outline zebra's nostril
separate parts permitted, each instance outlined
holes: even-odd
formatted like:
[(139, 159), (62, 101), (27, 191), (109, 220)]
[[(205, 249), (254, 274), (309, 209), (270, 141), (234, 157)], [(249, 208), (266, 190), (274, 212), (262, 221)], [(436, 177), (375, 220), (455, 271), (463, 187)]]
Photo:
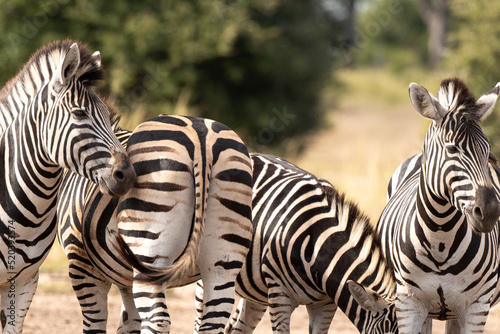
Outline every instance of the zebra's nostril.
[(125, 180), (125, 176), (123, 172), (121, 171), (115, 171), (113, 174), (114, 179), (119, 182), (123, 182)]
[(473, 213), (476, 218), (480, 220), (483, 219), (483, 214), (481, 208), (478, 206), (477, 206), (473, 209)]

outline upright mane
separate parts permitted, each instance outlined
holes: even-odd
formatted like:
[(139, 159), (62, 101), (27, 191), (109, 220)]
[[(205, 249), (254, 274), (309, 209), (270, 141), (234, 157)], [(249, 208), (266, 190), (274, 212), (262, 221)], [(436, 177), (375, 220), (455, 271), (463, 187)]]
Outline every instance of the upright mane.
[(470, 116), (475, 120), (479, 120), (479, 116), (477, 114), (478, 107), (476, 103), (476, 99), (465, 83), (460, 78), (450, 78), (442, 81), (437, 94), (437, 99), (442, 106), (450, 112), (455, 112), (462, 109), (466, 114)]
[(346, 229), (351, 231), (355, 229), (362, 233), (363, 237), (361, 238), (372, 238), (376, 244), (380, 247), (380, 242), (377, 235), (374, 224), (372, 224), (369, 217), (360, 209), (356, 203), (346, 198), (345, 194), (336, 192), (329, 194), (329, 196), (333, 198), (329, 201), (331, 201), (335, 204), (338, 215), (339, 221), (347, 220)]
[[(104, 73), (100, 65), (100, 60), (94, 56), (88, 49), (86, 45), (78, 41), (67, 40), (63, 41), (56, 41), (48, 45), (41, 48), (33, 54), (17, 75), (7, 82), (4, 87), (0, 90), (0, 101), (8, 96), (15, 85), (19, 82), (26, 83), (26, 86), (32, 86), (34, 82), (38, 82), (33, 80), (33, 75), (36, 73), (44, 82), (48, 82), (59, 65), (64, 56), (70, 48), (73, 43), (77, 43), (80, 55), (80, 63), (76, 75), (79, 81), (89, 86), (104, 78)], [(48, 77), (44, 77), (48, 74)]]

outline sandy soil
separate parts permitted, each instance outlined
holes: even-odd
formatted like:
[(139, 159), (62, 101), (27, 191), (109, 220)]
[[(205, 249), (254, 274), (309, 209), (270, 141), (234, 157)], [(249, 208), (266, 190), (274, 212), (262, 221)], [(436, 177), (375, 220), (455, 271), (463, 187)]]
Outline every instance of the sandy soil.
[[(42, 334), (46, 333), (57, 334), (73, 334), (82, 332), (82, 317), (76, 297), (72, 292), (58, 293), (51, 293), (40, 291), (35, 295), (34, 300), (25, 322), (24, 334)], [(168, 295), (168, 304), (172, 322), (171, 333), (178, 334), (185, 334), (192, 333), (195, 316), (194, 298), (195, 286), (191, 285), (183, 288), (174, 289)], [(108, 333), (116, 333), (121, 304), (119, 293), (111, 291), (109, 298), (109, 310)], [(339, 334), (354, 334), (358, 332), (342, 312), (338, 311), (329, 332)], [(304, 307), (299, 307), (292, 316), (292, 333), (308, 333), (308, 316)], [(485, 334), (496, 334), (500, 325), (500, 308), (496, 307), (492, 311), (486, 326)], [(271, 326), (267, 312), (254, 333), (259, 334), (271, 333)], [(434, 328), (433, 333), (444, 333), (444, 322), (434, 322)], [(61, 277), (53, 277), (46, 275), (41, 276), (41, 285), (50, 280), (61, 280)]]

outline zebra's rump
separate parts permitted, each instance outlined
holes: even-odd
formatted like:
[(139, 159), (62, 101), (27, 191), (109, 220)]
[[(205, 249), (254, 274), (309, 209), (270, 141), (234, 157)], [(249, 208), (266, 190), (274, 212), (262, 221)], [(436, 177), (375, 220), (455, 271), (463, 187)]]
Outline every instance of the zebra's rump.
[[(170, 281), (163, 272), (175, 263), (183, 268), (175, 274), (174, 282), (181, 277), (194, 277), (200, 273), (195, 264), (199, 256), (204, 257), (198, 251), (203, 235), (209, 235), (216, 228), (227, 229), (218, 247), (228, 247), (228, 253), (234, 244), (247, 248), (249, 244), (251, 226), (245, 226), (244, 219), (249, 223), (250, 211), (251, 182), (250, 163), (246, 148), (239, 137), (230, 129), (220, 123), (205, 119), (190, 117), (161, 115), (143, 123), (137, 127), (129, 140), (128, 151), (138, 176), (136, 186), (121, 198), (118, 208), (118, 223), (120, 233), (127, 244), (124, 248), (131, 247), (127, 256), (142, 273), (164, 278), (165, 282)], [(210, 217), (212, 221), (205, 223), (206, 217)], [(185, 266), (178, 263), (186, 260)]]

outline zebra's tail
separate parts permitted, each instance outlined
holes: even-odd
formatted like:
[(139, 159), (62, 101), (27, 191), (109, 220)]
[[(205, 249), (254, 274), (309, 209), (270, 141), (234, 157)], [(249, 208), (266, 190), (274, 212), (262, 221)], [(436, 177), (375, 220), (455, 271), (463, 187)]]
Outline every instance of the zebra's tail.
[(132, 267), (136, 269), (139, 273), (134, 275), (133, 279), (147, 283), (162, 284), (169, 281), (174, 282), (181, 278), (192, 276), (196, 269), (200, 251), (201, 240), (204, 234), (204, 230), (206, 211), (206, 205), (208, 197), (209, 181), (210, 169), (202, 163), (201, 157), (193, 164), (193, 175), (195, 187), (195, 192), (194, 213), (191, 232), (186, 246), (181, 254), (171, 265), (162, 268), (150, 266), (139, 259), (130, 248), (118, 231), (117, 239), (118, 249)]

